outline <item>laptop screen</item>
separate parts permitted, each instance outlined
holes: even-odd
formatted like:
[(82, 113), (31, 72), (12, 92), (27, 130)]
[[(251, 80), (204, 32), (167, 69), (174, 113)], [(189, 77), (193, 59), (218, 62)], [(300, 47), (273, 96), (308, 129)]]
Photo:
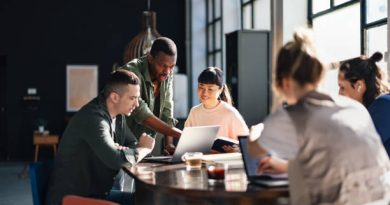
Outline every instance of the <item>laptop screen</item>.
[(256, 158), (251, 156), (248, 151), (248, 137), (246, 136), (240, 136), (239, 139), (239, 144), (242, 156), (244, 163), (244, 167), (248, 178), (254, 176), (259, 175), (257, 172), (257, 168), (259, 164), (259, 158)]
[(176, 162), (177, 161), (181, 162), (182, 155), (186, 152), (200, 152), (207, 153), (209, 152), (216, 137), (220, 126), (216, 125), (217, 126), (201, 126), (189, 127), (185, 127), (180, 138), (175, 151), (173, 155), (172, 161)]
[(289, 177), (287, 173), (259, 173), (257, 172), (257, 168), (260, 162), (260, 158), (253, 157), (249, 154), (248, 149), (248, 137), (246, 136), (240, 136), (239, 139), (239, 143), (242, 156), (244, 164), (244, 166), (247, 176), (249, 179), (253, 178), (264, 178), (264, 177), (273, 179), (274, 180), (285, 180)]

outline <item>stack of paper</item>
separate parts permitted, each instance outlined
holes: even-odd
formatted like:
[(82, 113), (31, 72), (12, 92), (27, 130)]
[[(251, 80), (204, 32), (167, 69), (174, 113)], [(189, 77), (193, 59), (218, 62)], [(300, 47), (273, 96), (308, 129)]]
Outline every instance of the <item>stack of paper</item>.
[(203, 160), (208, 161), (228, 164), (229, 168), (243, 168), (243, 163), (241, 153), (224, 153), (222, 154), (211, 154), (203, 155), (202, 158)]

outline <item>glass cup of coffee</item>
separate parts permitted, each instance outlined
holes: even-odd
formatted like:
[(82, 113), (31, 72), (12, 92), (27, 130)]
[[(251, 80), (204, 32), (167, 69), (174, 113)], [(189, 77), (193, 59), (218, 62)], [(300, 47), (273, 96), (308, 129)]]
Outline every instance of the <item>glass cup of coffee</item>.
[(202, 159), (203, 153), (201, 152), (187, 152), (183, 155), (182, 156), (182, 161), (184, 161), (187, 169), (200, 169), (202, 165)]
[(228, 168), (228, 164), (220, 163), (213, 163), (207, 165), (207, 172), (208, 180), (211, 184), (212, 183), (224, 182), (225, 178), (226, 173), (227, 175)]

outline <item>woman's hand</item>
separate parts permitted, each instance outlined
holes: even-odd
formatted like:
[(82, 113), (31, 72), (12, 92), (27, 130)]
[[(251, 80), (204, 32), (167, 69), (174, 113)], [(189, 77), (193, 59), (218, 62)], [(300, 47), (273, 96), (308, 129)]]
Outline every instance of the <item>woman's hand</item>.
[(274, 156), (265, 156), (267, 157), (262, 157), (262, 158), (259, 165), (258, 164), (257, 172), (260, 173), (266, 172), (273, 173), (286, 173), (288, 170), (288, 161)]
[(237, 145), (229, 146), (231, 145), (223, 145), (222, 148), (226, 153), (229, 153), (240, 152), (239, 146)]

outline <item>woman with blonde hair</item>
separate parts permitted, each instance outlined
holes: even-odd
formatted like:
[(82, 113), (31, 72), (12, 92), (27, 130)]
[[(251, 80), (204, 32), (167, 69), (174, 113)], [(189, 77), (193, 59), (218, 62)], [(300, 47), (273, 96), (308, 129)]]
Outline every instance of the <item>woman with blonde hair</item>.
[(344, 97), (334, 98), (325, 94), (318, 92), (317, 88), (324, 70), (323, 66), (316, 56), (307, 31), (303, 30), (294, 34), (294, 41), (287, 43), (280, 51), (278, 56), (275, 76), (276, 86), (287, 101), (289, 106), (280, 109), (266, 118), (264, 124), (260, 124), (251, 128), (250, 142), (250, 153), (261, 157), (258, 169), (261, 172), (288, 172), (291, 204), (362, 204), (375, 201), (388, 200), (389, 186), (388, 177), (389, 159), (376, 132), (369, 115), (362, 105)]

